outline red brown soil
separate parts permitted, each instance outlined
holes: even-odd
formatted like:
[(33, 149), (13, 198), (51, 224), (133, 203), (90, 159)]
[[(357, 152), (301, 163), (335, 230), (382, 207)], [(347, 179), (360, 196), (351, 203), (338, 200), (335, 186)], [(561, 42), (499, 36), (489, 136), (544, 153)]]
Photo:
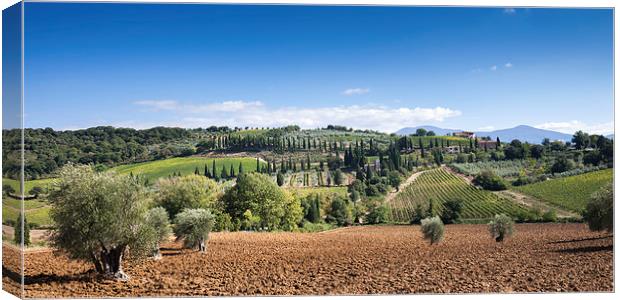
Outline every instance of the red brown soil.
[[(603, 233), (590, 232), (584, 224), (521, 224), (516, 226), (515, 237), (498, 244), (488, 236), (486, 225), (447, 225), (445, 239), (439, 244), (431, 246), (422, 239), (418, 226), (393, 226), (357, 227), (322, 233), (215, 233), (210, 237), (208, 253), (204, 254), (179, 249), (180, 245), (174, 244), (165, 245), (163, 259), (135, 264), (126, 263), (125, 270), (132, 278), (129, 282), (118, 282), (100, 279), (92, 273), (90, 264), (67, 260), (64, 256), (54, 256), (51, 251), (26, 253), (25, 297), (87, 297), (225, 295), (293, 295), (440, 293), (489, 292), (613, 291), (613, 237)], [(2, 277), (5, 288), (17, 287), (16, 276)], [(6, 271), (15, 272), (16, 265), (7, 260)], [(5, 255), (16, 249), (5, 246), (3, 250)]]

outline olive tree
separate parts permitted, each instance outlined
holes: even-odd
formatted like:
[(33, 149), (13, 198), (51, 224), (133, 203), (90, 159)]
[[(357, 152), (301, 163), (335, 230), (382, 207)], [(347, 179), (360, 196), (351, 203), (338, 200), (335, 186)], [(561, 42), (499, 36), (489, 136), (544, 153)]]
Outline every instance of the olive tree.
[(514, 231), (513, 227), (515, 222), (508, 216), (504, 214), (500, 214), (494, 216), (493, 220), (491, 220), (488, 226), (491, 237), (495, 239), (497, 243), (498, 242), (502, 242), (506, 237), (510, 237)]
[(432, 245), (438, 242), (443, 238), (444, 232), (444, 225), (439, 217), (435, 216), (436, 217), (430, 217), (426, 218), (421, 221), (421, 230), (425, 239), (429, 240), (431, 245)]
[[(18, 218), (14, 228), (14, 242), (19, 245), (22, 245), (22, 241), (23, 242), (23, 246), (29, 246), (30, 244), (30, 224), (28, 224), (27, 220), (24, 215), (24, 214), (20, 212), (18, 216)], [(22, 230), (23, 227), (23, 232)]]
[(72, 258), (92, 262), (97, 272), (106, 276), (122, 280), (130, 279), (122, 270), (122, 260), (127, 251), (129, 259), (137, 260), (150, 255), (158, 240), (155, 230), (147, 222), (147, 214), (149, 199), (144, 187), (134, 177), (117, 175), (111, 172), (96, 172), (89, 166), (81, 166), (68, 164), (59, 170), (59, 177), (51, 185), (49, 199), (51, 205), (50, 214), (56, 228), (51, 235), (51, 245)]
[(214, 225), (214, 217), (207, 209), (186, 209), (176, 215), (174, 222), (175, 222), (175, 227), (174, 232), (177, 237), (177, 240), (183, 240), (185, 247), (192, 249), (197, 248), (201, 252), (206, 252), (207, 248), (208, 235)]
[(583, 214), (584, 220), (586, 220), (591, 230), (598, 231), (605, 230), (609, 232), (613, 232), (613, 184), (608, 184), (592, 195), (587, 204), (586, 209)]
[(147, 214), (147, 218), (146, 222), (154, 230), (156, 235), (158, 239), (158, 243), (156, 243), (152, 253), (152, 256), (157, 259), (161, 258), (159, 243), (166, 241), (171, 234), (172, 230), (170, 226), (170, 222), (166, 210), (162, 207), (156, 207), (149, 210)]
[(221, 193), (220, 188), (214, 180), (202, 176), (192, 175), (181, 177), (163, 178), (158, 181), (156, 185), (157, 193), (154, 200), (156, 206), (161, 206), (167, 211), (171, 219), (184, 209), (189, 208), (207, 208), (215, 211), (217, 200)]

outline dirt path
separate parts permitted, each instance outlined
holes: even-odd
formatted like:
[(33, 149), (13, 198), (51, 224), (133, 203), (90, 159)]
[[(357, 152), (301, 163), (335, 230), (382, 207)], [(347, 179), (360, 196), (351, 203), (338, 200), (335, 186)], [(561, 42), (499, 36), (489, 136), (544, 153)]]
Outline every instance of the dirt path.
[(537, 207), (544, 211), (554, 210), (559, 218), (565, 218), (569, 217), (576, 218), (580, 218), (581, 216), (577, 214), (563, 209), (555, 206), (550, 205), (542, 201), (530, 196), (521, 193), (513, 190), (506, 190), (502, 191), (493, 192), (499, 196), (511, 200), (528, 207), (532, 208)]
[(405, 189), (405, 188), (416, 180), (418, 176), (422, 174), (428, 170), (424, 170), (426, 171), (420, 171), (413, 174), (404, 182), (400, 184), (398, 189), (399, 190), (390, 192), (385, 198), (386, 203), (394, 199), (398, 193), (399, 193)]
[[(527, 207), (532, 208), (537, 207), (544, 211), (554, 210), (559, 218), (564, 218), (569, 217), (576, 218), (580, 218), (580, 215), (570, 211), (551, 205), (533, 197), (529, 196), (513, 190), (508, 190), (492, 192), (500, 197), (516, 202)], [(468, 183), (472, 184), (473, 177), (467, 176), (457, 172), (446, 166), (443, 166), (444, 169), (453, 174), (465, 179)]]

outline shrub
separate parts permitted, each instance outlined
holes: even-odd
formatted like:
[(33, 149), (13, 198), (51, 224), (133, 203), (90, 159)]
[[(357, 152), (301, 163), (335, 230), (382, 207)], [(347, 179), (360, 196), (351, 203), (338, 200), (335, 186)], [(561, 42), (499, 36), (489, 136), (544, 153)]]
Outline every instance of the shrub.
[(204, 208), (213, 209), (218, 198), (221, 192), (216, 182), (204, 176), (196, 175), (192, 174), (187, 176), (161, 179), (156, 184), (157, 193), (155, 197), (155, 206), (162, 206), (168, 213), (170, 218), (173, 218), (184, 209), (191, 208)]
[(605, 230), (609, 232), (613, 232), (613, 184), (608, 184), (595, 193), (593, 193), (586, 207), (583, 217), (587, 222), (591, 230), (598, 231)]
[(380, 205), (373, 208), (372, 208), (367, 216), (367, 222), (371, 224), (376, 224), (387, 223), (390, 221), (389, 216), (390, 218), (390, 212), (389, 208), (385, 205)]
[(425, 239), (429, 240), (431, 245), (439, 242), (443, 238), (444, 232), (444, 225), (439, 217), (429, 217), (431, 218), (426, 218), (421, 221), (421, 230), (423, 234)]
[(506, 185), (502, 178), (496, 175), (490, 171), (483, 171), (475, 177), (473, 181), (474, 184), (480, 186), (486, 190), (497, 191), (506, 189)]
[(565, 157), (559, 157), (554, 163), (551, 167), (550, 170), (551, 173), (560, 173), (568, 171), (575, 168), (575, 164), (574, 161)]
[(401, 183), (401, 179), (400, 174), (398, 171), (391, 171), (388, 173), (388, 177), (389, 183), (390, 185), (398, 190)]
[(170, 227), (170, 223), (167, 212), (163, 207), (156, 207), (149, 210), (147, 214), (146, 223), (153, 229), (158, 241), (154, 246), (153, 252), (153, 256), (157, 258), (161, 257), (159, 249), (159, 243), (167, 240), (170, 235), (172, 231)]
[(420, 224), (423, 219), (427, 217), (427, 216), (423, 209), (421, 204), (419, 203), (418, 203), (415, 208), (413, 217), (410, 222), (410, 224)]
[(344, 180), (344, 176), (341, 170), (337, 169), (339, 170), (337, 170), (333, 172), (334, 182), (335, 185), (339, 185), (343, 184)]
[(200, 252), (206, 252), (209, 233), (213, 227), (214, 223), (214, 217), (207, 209), (185, 209), (175, 217), (175, 228), (174, 230), (177, 240), (182, 239), (184, 243), (184, 247), (192, 249), (197, 247)]
[(450, 200), (449, 200), (444, 203), (444, 208), (441, 217), (443, 223), (446, 224), (451, 224), (455, 223), (459, 218), (460, 220), (460, 216), (463, 206), (462, 201), (454, 199)]
[(39, 187), (40, 186), (35, 186), (28, 192), (30, 196), (31, 195), (37, 196), (43, 193), (43, 188)]
[(282, 172), (278, 172), (277, 175), (276, 182), (277, 180), (277, 185), (280, 186), (284, 185), (285, 177), (284, 179), (284, 174)]
[(514, 221), (509, 217), (504, 214), (495, 215), (494, 219), (489, 223), (489, 231), (492, 237), (498, 242), (502, 242), (506, 237), (510, 237), (513, 233), (514, 229), (513, 230)]
[(542, 221), (545, 222), (557, 222), (558, 218), (555, 210), (551, 209), (552, 210), (549, 210), (542, 215)]
[(327, 222), (336, 224), (339, 226), (346, 226), (352, 224), (352, 212), (347, 200), (339, 197), (332, 200), (329, 210), (329, 212), (326, 217)]
[(234, 227), (230, 215), (224, 212), (218, 212), (215, 216), (214, 232), (215, 231), (225, 231), (234, 230)]
[(312, 223), (316, 223), (321, 220), (320, 211), (320, 197), (318, 193), (314, 193), (309, 195), (301, 201), (302, 209), (303, 209), (304, 219)]
[(11, 194), (15, 193), (15, 190), (11, 185), (6, 184), (2, 185), (2, 187), (3, 193), (7, 194)]

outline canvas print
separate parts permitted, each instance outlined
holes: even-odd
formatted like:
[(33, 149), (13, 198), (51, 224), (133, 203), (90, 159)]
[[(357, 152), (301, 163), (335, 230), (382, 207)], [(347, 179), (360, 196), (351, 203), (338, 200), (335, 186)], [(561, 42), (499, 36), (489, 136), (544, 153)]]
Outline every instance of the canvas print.
[(360, 6), (25, 2), (3, 10), (2, 253), (2, 288), (22, 298), (400, 294), (614, 292), (613, 184), (614, 156), (613, 8)]

